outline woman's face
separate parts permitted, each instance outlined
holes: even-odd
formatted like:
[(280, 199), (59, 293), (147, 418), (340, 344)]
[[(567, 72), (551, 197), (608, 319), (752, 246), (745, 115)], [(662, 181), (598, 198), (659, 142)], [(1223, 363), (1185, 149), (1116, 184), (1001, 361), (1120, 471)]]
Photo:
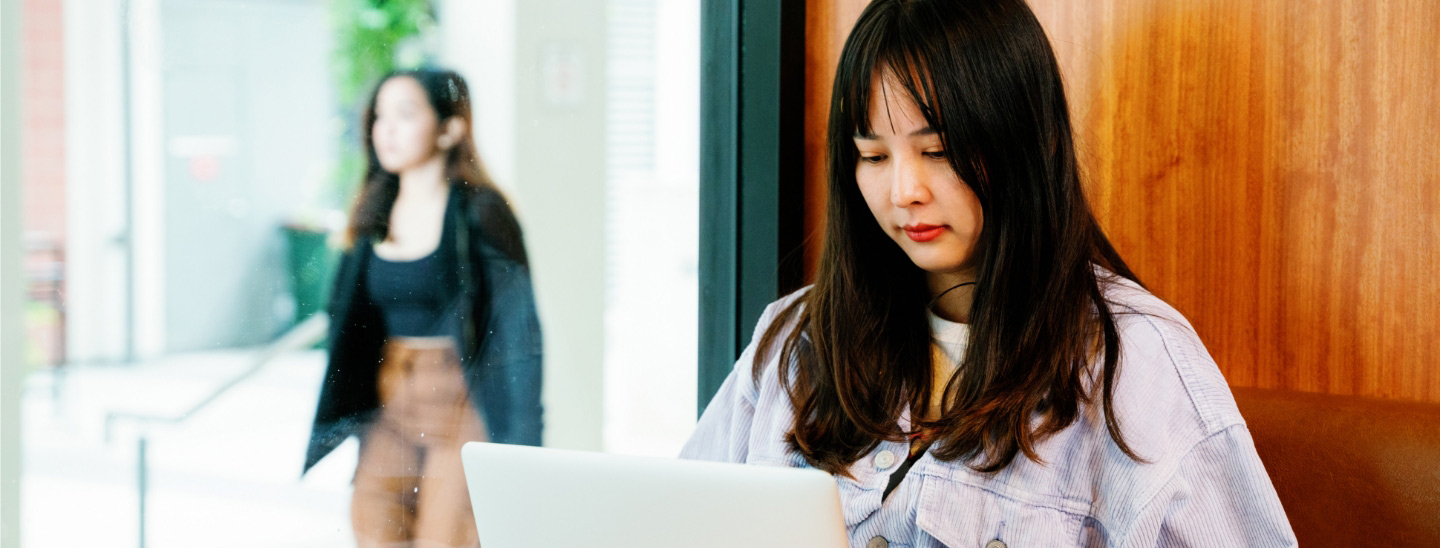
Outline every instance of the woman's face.
[(431, 160), (439, 151), (440, 126), (437, 114), (429, 102), (424, 90), (415, 79), (407, 76), (391, 78), (382, 84), (376, 96), (374, 125), (371, 129), (371, 138), (380, 164), (386, 171), (398, 174)]
[(855, 170), (858, 186), (876, 221), (917, 266), (931, 274), (951, 278), (956, 282), (972, 280), (975, 251), (983, 225), (983, 211), (976, 195), (951, 168), (935, 127), (931, 128), (903, 86), (891, 82), (892, 78), (877, 77), (872, 80), (869, 119), (872, 134), (853, 136), (859, 155)]

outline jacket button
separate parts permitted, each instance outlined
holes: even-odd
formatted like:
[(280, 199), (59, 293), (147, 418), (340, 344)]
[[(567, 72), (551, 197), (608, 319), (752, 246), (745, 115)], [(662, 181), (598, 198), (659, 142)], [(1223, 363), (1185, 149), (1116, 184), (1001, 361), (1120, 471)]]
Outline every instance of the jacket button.
[(985, 548), (1007, 548), (1007, 545), (999, 539), (994, 539), (985, 544)]
[(877, 535), (868, 541), (866, 548), (888, 548), (889, 545), (887, 540), (882, 536)]
[(895, 463), (896, 457), (890, 450), (882, 450), (874, 457), (874, 464), (877, 469), (887, 469)]

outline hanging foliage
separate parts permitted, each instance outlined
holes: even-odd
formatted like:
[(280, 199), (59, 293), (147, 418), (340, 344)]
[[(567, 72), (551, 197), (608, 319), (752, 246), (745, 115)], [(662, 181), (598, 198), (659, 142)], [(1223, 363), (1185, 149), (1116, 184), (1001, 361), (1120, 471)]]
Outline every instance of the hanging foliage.
[(433, 60), (436, 23), (434, 8), (430, 0), (331, 0), (331, 19), (335, 30), (336, 44), (333, 60), (335, 87), (341, 119), (339, 156), (335, 182), (335, 198), (341, 203), (347, 204), (356, 191), (364, 169), (364, 158), (358, 131), (360, 112), (372, 88), (382, 76), (394, 70), (416, 68)]

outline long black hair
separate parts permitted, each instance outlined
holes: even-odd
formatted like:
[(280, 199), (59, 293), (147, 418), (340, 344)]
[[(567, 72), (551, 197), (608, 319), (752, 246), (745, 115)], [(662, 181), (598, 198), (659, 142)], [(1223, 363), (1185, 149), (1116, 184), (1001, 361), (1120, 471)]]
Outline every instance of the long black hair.
[[(1139, 283), (1103, 233), (1084, 197), (1060, 71), (1043, 29), (1023, 0), (875, 0), (865, 9), (845, 43), (834, 82), (828, 130), (829, 193), (825, 237), (814, 287), (779, 314), (760, 340), (753, 371), (760, 376), (767, 357), (782, 354), (778, 374), (795, 407), (795, 424), (787, 440), (812, 465), (838, 475), (882, 440), (903, 441), (907, 435), (897, 424), (907, 406), (917, 425), (933, 432), (936, 457), (946, 460), (966, 459), (977, 470), (994, 473), (1022, 454), (1036, 461), (1035, 443), (1075, 422), (1081, 403), (1092, 403), (1091, 364), (1099, 362), (1099, 397), (1109, 434), (1125, 454), (1136, 457), (1125, 442), (1111, 407), (1112, 390), (1119, 365), (1119, 336), (1103, 291), (1110, 272)], [(857, 185), (855, 135), (869, 135), (872, 77), (890, 78), (906, 90), (931, 127), (937, 129), (952, 169), (980, 200), (984, 221), (976, 251), (976, 288), (970, 311), (970, 341), (956, 374), (950, 379), (933, 378), (931, 343), (926, 307), (931, 297), (924, 273), (876, 223)], [(934, 383), (946, 383), (939, 417), (925, 422)], [(781, 336), (793, 319), (797, 329)]]
[(372, 133), (376, 117), (376, 104), (381, 87), (393, 78), (411, 78), (420, 85), (437, 116), (440, 128), (451, 118), (459, 118), (467, 129), (459, 141), (448, 150), (445, 162), (445, 178), (462, 192), (470, 213), (483, 227), (481, 236), (509, 258), (523, 265), (528, 262), (518, 222), (506, 199), (492, 181), (479, 157), (470, 128), (473, 124), (471, 99), (465, 79), (454, 71), (437, 68), (423, 68), (391, 72), (383, 77), (374, 87), (362, 116), (363, 142), (368, 162), (361, 189), (354, 204), (347, 235), (350, 242), (364, 238), (385, 239), (388, 234), (390, 213), (399, 192), (399, 176), (384, 169), (375, 150)]

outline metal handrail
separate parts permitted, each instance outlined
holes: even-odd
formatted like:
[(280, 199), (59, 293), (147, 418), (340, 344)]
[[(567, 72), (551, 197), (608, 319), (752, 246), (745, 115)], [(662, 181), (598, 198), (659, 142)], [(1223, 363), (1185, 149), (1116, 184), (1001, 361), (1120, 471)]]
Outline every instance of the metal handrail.
[(260, 350), (254, 358), (250, 367), (220, 385), (216, 389), (181, 413), (172, 415), (161, 415), (125, 412), (107, 412), (104, 425), (105, 441), (110, 442), (113, 424), (121, 419), (150, 424), (177, 424), (186, 421), (218, 399), (227, 392), (255, 375), (279, 355), (310, 346), (323, 339), (329, 323), (328, 317), (324, 314), (315, 314), (293, 327), (283, 335)]
[[(104, 438), (107, 444), (111, 441), (113, 424), (122, 420), (129, 420), (147, 425), (156, 424), (180, 424), (191, 418), (217, 400), (227, 392), (251, 378), (277, 357), (285, 353), (311, 346), (323, 339), (329, 326), (329, 317), (323, 313), (318, 313), (301, 322), (259, 351), (248, 368), (218, 386), (205, 397), (201, 399), (179, 414), (161, 415), (120, 412), (107, 412), (104, 423)], [(148, 438), (143, 429), (137, 439), (137, 480), (139, 503), (139, 548), (146, 548), (146, 520), (148, 477), (148, 457), (147, 452)]]

